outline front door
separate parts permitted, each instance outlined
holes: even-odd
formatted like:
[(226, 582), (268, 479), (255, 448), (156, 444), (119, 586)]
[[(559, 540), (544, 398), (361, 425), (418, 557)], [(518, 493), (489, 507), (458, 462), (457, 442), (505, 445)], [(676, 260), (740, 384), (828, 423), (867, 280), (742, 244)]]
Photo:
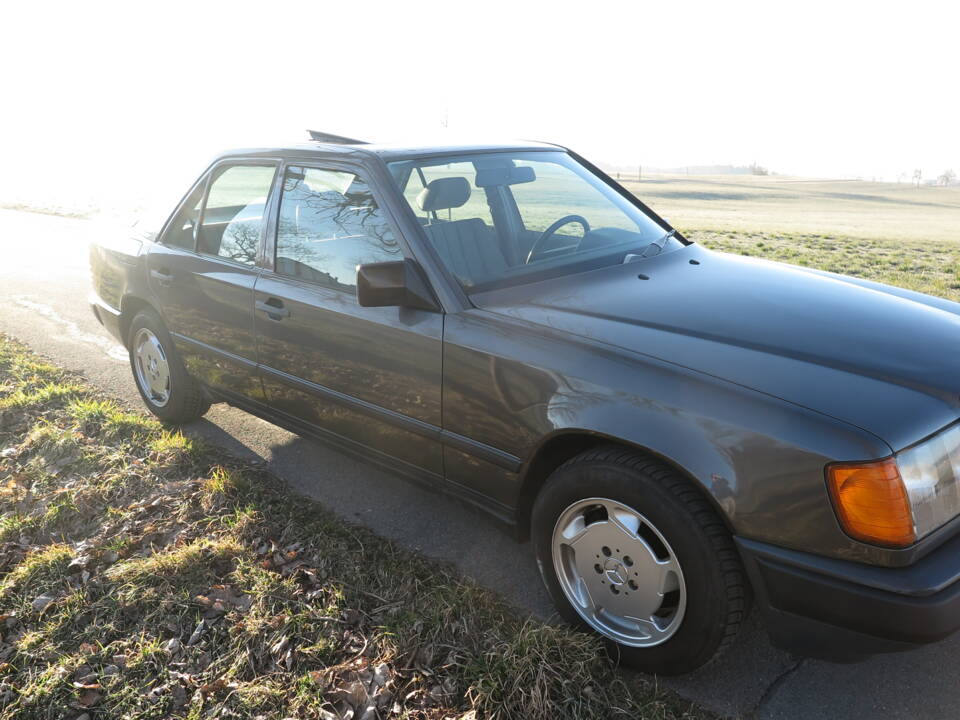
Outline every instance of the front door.
[(255, 290), (255, 321), (263, 382), (271, 407), (336, 437), (351, 441), (439, 479), (442, 475), (442, 451), (439, 445), (443, 314), (399, 307), (364, 308), (356, 300), (356, 265), (402, 259), (405, 253), (394, 229), (358, 170), (330, 165), (326, 167), (288, 167), (284, 174), (277, 226), (271, 270), (264, 270), (257, 280)]
[(253, 288), (259, 269), (255, 266), (264, 233), (267, 202), (276, 170), (276, 163), (238, 161), (219, 165), (211, 170), (204, 199), (189, 198), (168, 226), (160, 245), (151, 249), (147, 262), (151, 286), (160, 302), (163, 317), (189, 372), (213, 388), (262, 401), (264, 396), (256, 366), (256, 348), (253, 324)]

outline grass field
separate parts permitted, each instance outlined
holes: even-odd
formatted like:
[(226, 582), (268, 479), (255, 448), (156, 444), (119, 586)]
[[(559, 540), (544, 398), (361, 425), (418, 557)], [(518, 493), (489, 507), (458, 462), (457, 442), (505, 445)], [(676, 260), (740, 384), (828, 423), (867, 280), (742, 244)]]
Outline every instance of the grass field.
[(564, 718), (705, 718), (707, 714), (660, 692), (650, 680), (618, 673), (592, 637), (521, 616), (490, 591), (433, 562), (333, 516), (319, 505), (289, 493), (276, 477), (120, 407), (83, 383), (0, 334), (0, 719), (127, 718), (239, 718), (476, 720), (482, 718), (557, 720)]
[(692, 239), (714, 249), (812, 267), (873, 280), (960, 301), (960, 187), (915, 187), (909, 184), (807, 180), (769, 176), (730, 176), (706, 177), (656, 176), (642, 182), (624, 182), (628, 188)]
[(733, 175), (692, 177), (663, 175), (650, 177), (642, 182), (623, 180), (625, 186), (682, 231), (704, 230), (813, 236), (824, 234), (831, 236), (867, 240), (960, 242), (960, 187), (915, 187), (911, 184), (883, 183), (837, 180), (816, 180), (776, 176), (745, 176)]
[(945, 240), (937, 242), (918, 241), (868, 240), (828, 233), (810, 234), (775, 232), (745, 232), (694, 230), (687, 232), (687, 236), (709, 248), (742, 255), (754, 256), (868, 279), (946, 298), (960, 303), (960, 242)]

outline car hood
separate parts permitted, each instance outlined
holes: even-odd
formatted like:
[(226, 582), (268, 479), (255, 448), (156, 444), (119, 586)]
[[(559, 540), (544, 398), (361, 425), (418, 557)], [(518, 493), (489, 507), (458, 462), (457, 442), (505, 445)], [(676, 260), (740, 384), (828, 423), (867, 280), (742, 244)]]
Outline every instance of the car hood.
[(834, 417), (871, 432), (897, 450), (940, 429), (960, 415), (960, 305), (902, 289), (768, 261), (716, 252), (693, 245), (650, 259), (577, 275), (472, 296), (478, 307), (620, 347), (728, 380)]

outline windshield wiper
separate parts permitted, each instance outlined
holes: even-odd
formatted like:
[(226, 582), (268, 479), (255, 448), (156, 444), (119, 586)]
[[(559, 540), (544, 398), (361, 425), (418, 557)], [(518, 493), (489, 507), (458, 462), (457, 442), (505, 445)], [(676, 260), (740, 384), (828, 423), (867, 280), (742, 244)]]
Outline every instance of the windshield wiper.
[(657, 252), (653, 255), (659, 254), (670, 238), (671, 238), (677, 233), (677, 229), (672, 229), (667, 232), (659, 239), (650, 243), (644, 250), (642, 253), (642, 257), (648, 257), (648, 252), (651, 247), (657, 247)]

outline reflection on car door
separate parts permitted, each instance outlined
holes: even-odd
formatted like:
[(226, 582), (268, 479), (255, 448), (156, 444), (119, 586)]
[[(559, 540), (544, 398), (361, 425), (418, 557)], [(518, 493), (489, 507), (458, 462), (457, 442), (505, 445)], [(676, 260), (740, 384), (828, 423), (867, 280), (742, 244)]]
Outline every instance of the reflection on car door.
[(257, 280), (255, 321), (263, 382), (271, 407), (336, 437), (354, 441), (439, 478), (442, 474), (442, 452), (439, 442), (443, 314), (398, 307), (367, 308), (357, 305), (355, 282), (357, 264), (403, 259), (403, 252), (395, 234), (366, 183), (354, 170), (332, 167), (289, 167), (284, 174), (276, 234), (273, 272), (265, 270)]
[(253, 286), (259, 270), (255, 265), (264, 233), (267, 202), (276, 170), (276, 163), (238, 161), (219, 165), (211, 170), (205, 199), (196, 206), (191, 196), (169, 224), (160, 245), (151, 248), (148, 263), (151, 287), (160, 301), (165, 322), (190, 373), (220, 391), (263, 400), (264, 394), (256, 368), (256, 346), (253, 331)]

